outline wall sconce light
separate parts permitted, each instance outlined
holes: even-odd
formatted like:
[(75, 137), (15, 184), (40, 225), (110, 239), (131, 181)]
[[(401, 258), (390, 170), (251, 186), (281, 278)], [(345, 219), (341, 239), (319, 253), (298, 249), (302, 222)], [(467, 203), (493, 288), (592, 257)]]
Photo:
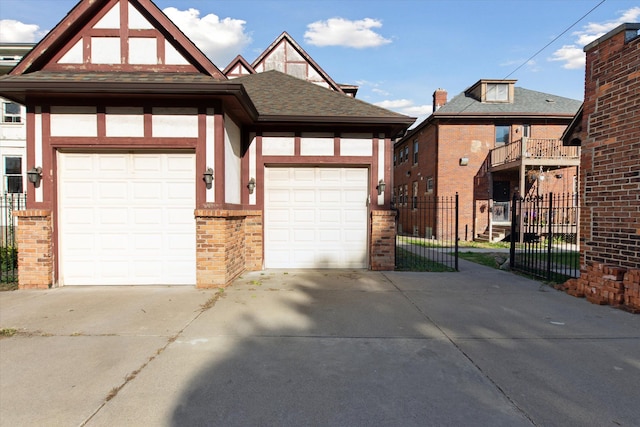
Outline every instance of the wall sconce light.
[(249, 181), (247, 185), (247, 186), (249, 193), (249, 194), (253, 194), (256, 186), (256, 182), (254, 178), (252, 176)]
[(380, 179), (379, 183), (378, 181), (378, 186), (376, 187), (378, 192), (378, 195), (383, 195), (381, 194), (385, 191), (386, 185), (386, 184), (383, 179)]
[(203, 179), (206, 185), (207, 190), (212, 188), (213, 176), (213, 169), (209, 167), (210, 168), (207, 168), (203, 174)]
[(40, 167), (34, 167), (27, 172), (28, 181), (34, 184), (34, 187), (37, 188), (41, 185), (40, 184), (42, 177), (42, 168)]
[(469, 162), (469, 158), (467, 157), (461, 157), (459, 160), (459, 165), (462, 166), (467, 166)]

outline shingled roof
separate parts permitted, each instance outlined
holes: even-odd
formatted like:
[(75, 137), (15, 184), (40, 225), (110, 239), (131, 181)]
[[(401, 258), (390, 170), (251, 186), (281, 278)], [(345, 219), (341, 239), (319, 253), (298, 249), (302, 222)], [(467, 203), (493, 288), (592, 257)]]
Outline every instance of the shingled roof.
[(499, 103), (481, 102), (466, 92), (461, 93), (449, 101), (434, 113), (435, 117), (441, 116), (462, 115), (466, 116), (471, 115), (500, 115), (511, 116), (518, 115), (573, 116), (577, 112), (581, 105), (581, 101), (571, 99), (536, 91), (526, 89), (519, 87), (514, 87), (514, 103)]
[(413, 123), (415, 119), (359, 100), (354, 98), (277, 71), (268, 71), (234, 79), (234, 82), (242, 83), (257, 109), (260, 117), (259, 121), (271, 121), (279, 118), (288, 121), (341, 122), (364, 122), (384, 124), (399, 124), (407, 126)]

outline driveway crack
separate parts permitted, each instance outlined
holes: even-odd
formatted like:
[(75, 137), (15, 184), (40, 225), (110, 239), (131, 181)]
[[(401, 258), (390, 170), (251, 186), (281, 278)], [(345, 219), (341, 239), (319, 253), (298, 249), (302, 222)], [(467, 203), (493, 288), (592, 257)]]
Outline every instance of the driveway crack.
[(172, 343), (176, 341), (183, 332), (206, 311), (212, 308), (219, 299), (224, 296), (224, 289), (221, 288), (196, 310), (196, 315), (191, 319), (177, 332), (168, 338), (164, 346), (161, 347), (152, 355), (137, 369), (128, 374), (122, 383), (112, 388), (105, 398), (104, 402), (101, 403), (96, 410), (79, 425), (81, 427), (85, 426), (106, 406), (108, 402), (115, 398), (120, 391), (128, 384), (134, 380), (140, 372), (146, 368), (149, 364), (163, 353)]
[(425, 320), (429, 322), (453, 345), (455, 349), (467, 359), (483, 377), (487, 379), (506, 400), (533, 425), (537, 425), (530, 415), (513, 400), (498, 383), (485, 372), (483, 370), (473, 359), (470, 355), (466, 353), (446, 331), (442, 328), (426, 313), (403, 291), (385, 275), (385, 277), (391, 285), (395, 287), (400, 294), (410, 303)]

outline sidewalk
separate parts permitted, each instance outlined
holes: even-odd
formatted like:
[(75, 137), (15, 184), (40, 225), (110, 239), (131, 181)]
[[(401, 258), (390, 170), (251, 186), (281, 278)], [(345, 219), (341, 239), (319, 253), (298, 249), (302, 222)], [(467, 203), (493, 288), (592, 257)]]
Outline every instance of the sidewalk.
[(460, 260), (460, 273), (429, 273), (375, 272), (359, 270), (275, 270), (246, 274), (221, 294), (184, 287), (63, 288), (46, 291), (0, 292), (0, 328), (16, 328), (16, 336), (0, 338), (0, 425), (148, 425), (171, 426), (196, 425), (244, 426), (259, 425), (404, 425), (560, 425), (565, 426), (640, 425), (637, 395), (640, 378), (640, 316), (574, 298), (522, 277)]

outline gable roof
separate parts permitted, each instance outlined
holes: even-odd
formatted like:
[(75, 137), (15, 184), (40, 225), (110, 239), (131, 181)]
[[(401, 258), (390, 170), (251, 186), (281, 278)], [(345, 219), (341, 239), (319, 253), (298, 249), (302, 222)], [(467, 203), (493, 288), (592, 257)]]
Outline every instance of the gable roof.
[[(318, 83), (323, 82), (330, 88), (337, 92), (344, 93), (342, 87), (331, 78), (311, 57), (285, 30), (252, 64), (252, 68), (258, 73), (274, 69), (306, 80)], [(305, 76), (297, 75), (300, 71), (296, 65), (300, 65), (304, 63), (312, 70), (306, 70)], [(270, 57), (276, 54), (277, 49), (282, 49), (283, 55), (276, 61), (269, 61)], [(284, 55), (284, 60), (280, 59)], [(315, 80), (310, 77), (315, 77)]]
[[(80, 32), (84, 29), (91, 28), (115, 6), (119, 4), (119, 0), (81, 0), (23, 59), (9, 74), (18, 75), (41, 70), (49, 65), (66, 50), (78, 44)], [(174, 47), (195, 70), (219, 80), (226, 80), (225, 76), (161, 10), (150, 0), (121, 0), (134, 8), (139, 13), (163, 36), (165, 42)], [(82, 69), (84, 64), (78, 64), (67, 68)], [(79, 49), (83, 49), (82, 44)], [(154, 68), (150, 66), (146, 68)]]
[(351, 123), (390, 125), (398, 131), (411, 125), (415, 119), (365, 102), (278, 71), (273, 70), (233, 79), (237, 83), (242, 83), (253, 102), (259, 114), (258, 122), (273, 121), (326, 123)]
[(455, 116), (470, 116), (492, 115), (511, 116), (534, 115), (573, 117), (581, 105), (580, 101), (518, 87), (514, 87), (514, 99), (513, 103), (489, 102), (481, 102), (469, 95), (468, 90), (456, 96), (433, 113), (434, 117)]
[(222, 72), (229, 78), (238, 77), (245, 75), (252, 74), (256, 73), (255, 69), (240, 55), (237, 55), (229, 64)]

